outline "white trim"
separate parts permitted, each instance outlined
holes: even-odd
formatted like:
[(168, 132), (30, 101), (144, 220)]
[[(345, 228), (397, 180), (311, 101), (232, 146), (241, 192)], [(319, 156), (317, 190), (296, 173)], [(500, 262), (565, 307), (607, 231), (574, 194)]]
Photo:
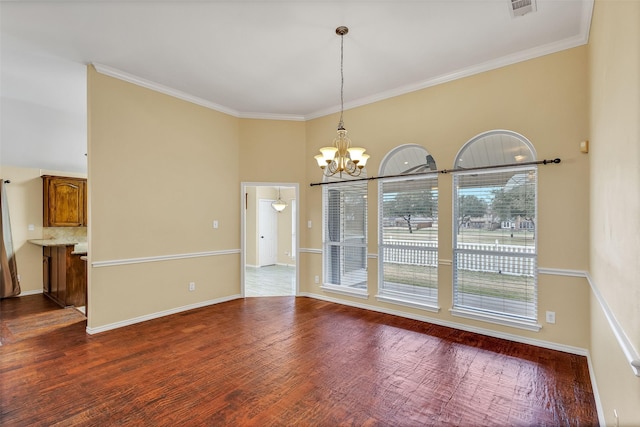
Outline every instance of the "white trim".
[(437, 313), (441, 310), (439, 306), (430, 305), (426, 303), (422, 303), (415, 301), (410, 301), (405, 299), (394, 297), (387, 295), (379, 294), (375, 296), (378, 301), (400, 305), (408, 307), (415, 308), (436, 313)]
[(115, 78), (158, 92), (180, 99), (223, 113), (239, 118), (240, 113), (236, 110), (214, 103), (173, 88), (145, 79), (108, 66), (96, 63), (92, 63), (97, 72)]
[(321, 289), (327, 292), (329, 292), (355, 297), (364, 299), (368, 299), (369, 295), (367, 290), (364, 290), (356, 288), (351, 288), (343, 286), (328, 284), (321, 285)]
[(194, 309), (230, 301), (242, 298), (242, 296), (238, 294), (229, 296), (200, 302), (170, 309), (117, 322), (93, 328), (87, 326), (86, 332), (91, 335), (131, 325), (158, 318)]
[[(587, 25), (582, 34), (562, 41), (541, 46), (476, 65), (445, 74), (420, 82), (404, 86), (349, 102), (344, 104), (344, 111), (405, 94), (415, 92), (420, 90), (503, 67), (576, 47), (587, 44), (589, 34)], [(336, 106), (305, 115), (305, 120), (309, 120), (329, 115), (340, 111), (339, 106)], [(593, 6), (593, 1), (590, 1), (591, 7)], [(590, 21), (590, 18), (586, 17), (585, 20)]]
[(538, 268), (538, 274), (549, 275), (557, 275), (562, 276), (575, 277), (586, 278), (588, 274), (584, 271), (576, 270), (561, 269), (553, 268)]
[(588, 356), (589, 353), (587, 349), (550, 342), (486, 329), (447, 321), (431, 317), (366, 304), (334, 298), (328, 296), (305, 292), (298, 296), (312, 298), (363, 309), (397, 316), (430, 323), (455, 329), (508, 340), (515, 342), (521, 343), (583, 356)]
[(247, 112), (247, 113), (240, 112), (234, 109), (215, 103), (206, 100), (182, 91), (157, 83), (99, 63), (92, 63), (97, 72), (121, 80), (161, 93), (226, 114), (239, 118), (296, 121), (306, 121), (305, 117), (300, 115), (286, 114), (256, 113)]
[(95, 268), (100, 267), (106, 267), (124, 265), (144, 263), (165, 261), (203, 257), (216, 256), (222, 255), (237, 254), (241, 253), (240, 249), (231, 249), (229, 250), (211, 251), (192, 253), (167, 255), (148, 257), (100, 261), (95, 261), (91, 263), (91, 266)]
[(243, 119), (253, 119), (272, 120), (295, 121), (306, 121), (305, 116), (290, 114), (263, 113), (254, 112), (240, 112), (237, 117)]
[(596, 409), (598, 416), (600, 426), (606, 426), (606, 420), (604, 416), (604, 410), (601, 401), (596, 382), (595, 371), (593, 367), (590, 354), (587, 354), (587, 361), (592, 389), (593, 394), (596, 405)]
[(485, 314), (476, 311), (461, 309), (463, 308), (453, 308), (449, 310), (451, 315), (464, 318), (492, 323), (504, 326), (512, 327), (537, 332), (539, 332), (542, 326), (536, 322), (531, 322), (521, 321), (502, 316)]
[(618, 342), (635, 375), (640, 377), (640, 356), (614, 315), (611, 311), (595, 283), (587, 271), (586, 277), (594, 295), (600, 306), (608, 322), (610, 327)]
[[(580, 34), (571, 38), (527, 50), (454, 71), (419, 82), (403, 86), (352, 101), (345, 104), (343, 109), (347, 110), (399, 96), (503, 67), (580, 46), (588, 43), (589, 33), (594, 0), (589, 0), (583, 11), (582, 26)], [(99, 73), (116, 78), (208, 108), (239, 118), (299, 121), (307, 121), (333, 114), (340, 111), (340, 106), (329, 107), (306, 115), (261, 113), (257, 112), (240, 112), (236, 110), (151, 81), (102, 64), (91, 63)]]
[(322, 249), (306, 248), (300, 248), (299, 251), (301, 253), (307, 253), (322, 254)]
[(26, 296), (39, 294), (43, 294), (44, 293), (43, 289), (37, 289), (39, 290), (21, 291), (22, 292), (18, 295), (19, 297)]

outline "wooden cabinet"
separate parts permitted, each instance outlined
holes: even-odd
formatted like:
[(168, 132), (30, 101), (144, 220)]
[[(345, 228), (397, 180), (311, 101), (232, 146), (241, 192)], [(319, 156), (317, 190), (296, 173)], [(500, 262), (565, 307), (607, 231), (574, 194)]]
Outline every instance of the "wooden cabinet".
[(44, 175), (43, 177), (43, 227), (78, 227), (87, 225), (87, 192), (86, 179)]
[(43, 249), (43, 279), (44, 293), (56, 302), (62, 306), (74, 306), (78, 307), (86, 305), (86, 293), (87, 281), (85, 261), (80, 258), (80, 255), (72, 254), (74, 247), (72, 244), (65, 246), (45, 246)]

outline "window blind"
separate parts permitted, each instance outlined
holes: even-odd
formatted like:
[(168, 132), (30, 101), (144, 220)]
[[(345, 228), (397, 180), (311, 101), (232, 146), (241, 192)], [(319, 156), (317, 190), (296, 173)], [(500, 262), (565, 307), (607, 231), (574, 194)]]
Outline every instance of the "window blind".
[(537, 168), (535, 167), (504, 169), (479, 173), (457, 173), (454, 177), (454, 257), (453, 261), (454, 285), (454, 307), (485, 313), (489, 315), (504, 316), (529, 321), (537, 321), (537, 247), (536, 240)]
[(438, 208), (437, 175), (422, 178), (387, 180), (380, 182), (379, 210), (380, 214), (381, 234), (379, 249), (380, 281), (379, 294), (407, 301), (437, 305), (438, 280)]
[(324, 280), (327, 284), (352, 288), (366, 289), (367, 285), (367, 182), (355, 182), (353, 183), (337, 184), (323, 189), (324, 205), (324, 263), (325, 267)]

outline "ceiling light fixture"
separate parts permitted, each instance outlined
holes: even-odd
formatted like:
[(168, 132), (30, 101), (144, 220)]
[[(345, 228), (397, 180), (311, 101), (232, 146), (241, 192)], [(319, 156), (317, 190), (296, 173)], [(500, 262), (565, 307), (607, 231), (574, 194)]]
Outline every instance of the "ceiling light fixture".
[(343, 119), (344, 99), (344, 75), (343, 68), (344, 36), (349, 32), (348, 28), (344, 26), (339, 26), (335, 31), (341, 38), (341, 51), (340, 64), (341, 86), (340, 94), (341, 100), (340, 118), (337, 131), (338, 135), (333, 142), (333, 146), (329, 147), (322, 147), (319, 154), (314, 157), (326, 176), (332, 176), (338, 173), (342, 176), (342, 171), (352, 176), (359, 176), (366, 163), (369, 155), (364, 153), (366, 150), (360, 147), (351, 147), (351, 141), (347, 136), (347, 131), (344, 127)]
[(276, 201), (272, 202), (271, 207), (278, 212), (281, 212), (288, 206), (287, 203), (282, 200), (280, 196), (280, 187), (278, 187), (278, 198)]

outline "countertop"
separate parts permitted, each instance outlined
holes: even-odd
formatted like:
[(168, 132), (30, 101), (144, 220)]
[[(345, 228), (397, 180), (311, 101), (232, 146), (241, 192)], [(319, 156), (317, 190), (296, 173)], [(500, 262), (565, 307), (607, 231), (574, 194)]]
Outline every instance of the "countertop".
[[(76, 239), (32, 239), (27, 241), (35, 245), (44, 247), (59, 246), (74, 246), (75, 248), (72, 254), (75, 255), (87, 255), (86, 242), (81, 242)], [(84, 247), (75, 247), (80, 244)]]
[(45, 247), (46, 246), (73, 246), (81, 242), (77, 241), (79, 240), (71, 239), (32, 239), (27, 242), (37, 245)]

